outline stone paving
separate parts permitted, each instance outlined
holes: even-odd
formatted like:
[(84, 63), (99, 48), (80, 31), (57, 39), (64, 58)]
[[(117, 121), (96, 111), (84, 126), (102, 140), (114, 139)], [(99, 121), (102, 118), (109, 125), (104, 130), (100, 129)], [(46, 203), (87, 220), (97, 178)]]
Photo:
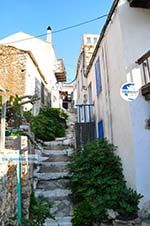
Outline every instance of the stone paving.
[(66, 167), (69, 162), (69, 156), (73, 153), (74, 149), (75, 141), (74, 127), (75, 119), (75, 114), (71, 113), (73, 114), (69, 114), (69, 121), (68, 128), (66, 133), (66, 137), (62, 138), (58, 138), (54, 141), (48, 142), (44, 142), (43, 149), (35, 150), (36, 154), (40, 155), (40, 160), (36, 166), (34, 173), (34, 185), (35, 195), (38, 196), (42, 195), (48, 198), (52, 205), (51, 213), (55, 216), (56, 220), (55, 221), (51, 219), (46, 219), (44, 226), (72, 226), (71, 220), (72, 212), (72, 204), (69, 195), (72, 192), (66, 188), (66, 184), (68, 180), (68, 172)]

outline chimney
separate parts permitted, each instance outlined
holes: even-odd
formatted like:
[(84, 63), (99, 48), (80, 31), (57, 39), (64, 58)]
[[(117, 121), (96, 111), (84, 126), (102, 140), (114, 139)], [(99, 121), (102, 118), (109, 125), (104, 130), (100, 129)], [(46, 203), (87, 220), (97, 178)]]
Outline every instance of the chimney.
[(52, 43), (52, 30), (50, 26), (48, 26), (47, 29), (47, 39), (46, 37), (47, 42)]

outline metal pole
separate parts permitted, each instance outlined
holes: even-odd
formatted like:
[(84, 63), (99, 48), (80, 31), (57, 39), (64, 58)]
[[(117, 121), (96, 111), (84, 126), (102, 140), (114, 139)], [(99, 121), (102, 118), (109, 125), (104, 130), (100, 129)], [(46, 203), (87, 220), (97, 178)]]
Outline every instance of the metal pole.
[(6, 100), (7, 100), (6, 96), (2, 96), (2, 104), (1, 119), (1, 129), (0, 144), (0, 152), (3, 152), (5, 148), (5, 131), (6, 117)]
[(19, 226), (23, 225), (21, 224), (22, 218), (21, 203), (21, 169), (20, 154), (20, 150), (17, 150), (18, 159), (17, 164), (17, 198), (18, 196), (17, 203), (17, 208), (18, 222), (18, 226)]
[(79, 107), (79, 124), (81, 121), (81, 117), (80, 106)]
[(86, 107), (87, 106), (83, 105), (84, 109), (84, 123), (86, 123)]
[(93, 121), (91, 119), (91, 109), (89, 104), (88, 108), (89, 106), (89, 122)]

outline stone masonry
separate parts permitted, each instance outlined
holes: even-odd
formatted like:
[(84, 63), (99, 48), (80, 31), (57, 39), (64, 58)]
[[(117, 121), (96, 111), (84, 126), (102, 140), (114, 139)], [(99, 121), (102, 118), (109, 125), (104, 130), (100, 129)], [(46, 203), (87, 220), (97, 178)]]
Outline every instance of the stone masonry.
[(0, 83), (2, 87), (6, 90), (11, 91), (10, 94), (11, 95), (23, 95), (25, 90), (25, 75), (26, 71), (25, 64), (26, 66), (27, 53), (26, 53), (23, 51), (11, 46), (0, 45)]
[[(15, 217), (16, 217), (17, 209), (16, 210), (17, 202), (17, 166), (15, 162), (10, 161), (8, 162), (1, 162), (0, 165), (0, 225), (2, 226), (6, 226), (11, 222), (10, 218)], [(32, 167), (31, 163), (30, 165), (26, 162), (21, 165), (21, 175), (22, 207), (22, 212), (25, 217), (28, 217), (29, 213), (29, 208), (31, 189), (32, 179), (31, 181), (32, 175)], [(24, 147), (21, 153), (27, 156), (31, 150), (30, 148), (29, 150), (29, 145), (28, 138), (24, 136), (25, 137), (7, 137), (6, 142), (6, 148), (5, 155), (8, 155), (8, 153), (12, 155), (14, 154), (14, 150), (17, 150), (20, 146), (20, 142), (22, 141), (24, 145)], [(16, 225), (18, 225), (16, 221), (12, 223)]]

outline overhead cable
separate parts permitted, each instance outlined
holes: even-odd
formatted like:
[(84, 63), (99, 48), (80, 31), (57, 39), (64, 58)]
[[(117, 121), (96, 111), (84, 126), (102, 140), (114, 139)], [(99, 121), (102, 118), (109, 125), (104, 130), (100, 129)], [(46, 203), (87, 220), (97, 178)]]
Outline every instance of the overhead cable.
[[(81, 26), (85, 25), (86, 24), (91, 23), (93, 22), (101, 19), (108, 16), (109, 15), (105, 14), (104, 15), (97, 17), (93, 19), (82, 22), (71, 26), (65, 27), (61, 29), (53, 31), (52, 30), (52, 34), (58, 33), (68, 30)], [(36, 38), (42, 37), (47, 35), (47, 33), (43, 33), (45, 34), (41, 34), (27, 38), (22, 39), (9, 42), (3, 43), (1, 44), (7, 44), (7, 45), (11, 44), (25, 41)]]

